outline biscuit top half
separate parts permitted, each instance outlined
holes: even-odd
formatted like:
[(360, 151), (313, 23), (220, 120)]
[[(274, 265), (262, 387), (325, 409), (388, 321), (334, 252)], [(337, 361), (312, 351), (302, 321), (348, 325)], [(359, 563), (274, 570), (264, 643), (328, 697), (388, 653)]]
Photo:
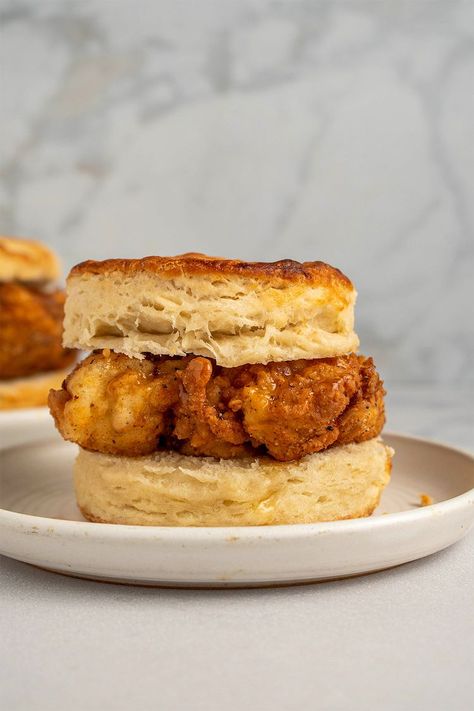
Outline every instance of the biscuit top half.
[(353, 329), (356, 292), (349, 279), (338, 270), (322, 262), (299, 262), (287, 260), (270, 263), (229, 260), (194, 253), (168, 257), (146, 257), (142, 259), (113, 259), (100, 262), (88, 261), (75, 266), (68, 277), (64, 329), (64, 345), (85, 350), (107, 348), (140, 359), (145, 353), (174, 356), (192, 354), (213, 358), (220, 366), (229, 367), (250, 363), (331, 357), (357, 351), (358, 339)]
[(0, 282), (12, 282), (43, 283), (56, 280), (59, 276), (59, 263), (55, 254), (43, 244), (36, 241), (14, 237), (0, 236)]

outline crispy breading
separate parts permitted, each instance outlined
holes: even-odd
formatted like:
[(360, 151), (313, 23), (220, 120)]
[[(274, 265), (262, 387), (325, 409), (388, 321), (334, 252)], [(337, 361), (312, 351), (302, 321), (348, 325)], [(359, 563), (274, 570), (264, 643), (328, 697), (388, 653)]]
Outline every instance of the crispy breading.
[(375, 368), (372, 358), (363, 358), (359, 355), (360, 367), (361, 385), (357, 392), (352, 399), (350, 405), (341, 416), (338, 421), (339, 434), (338, 439), (338, 444), (346, 444), (366, 440), (378, 434), (382, 429), (385, 423), (384, 402), (384, 392), (381, 381)]
[(62, 290), (47, 292), (36, 287), (13, 283), (0, 283), (0, 379), (10, 379), (64, 368), (73, 362), (76, 352), (62, 347), (62, 329), (63, 309), (65, 297)]
[(168, 410), (179, 400), (179, 381), (176, 373), (187, 364), (185, 359), (174, 359), (159, 363), (148, 360), (141, 361), (112, 353), (107, 355), (98, 353), (90, 356), (76, 367), (59, 391), (51, 391), (49, 401), (51, 411), (64, 438), (79, 443), (89, 449), (111, 453), (126, 453), (131, 456), (148, 454), (156, 450), (158, 439), (166, 431)]
[(383, 385), (371, 360), (354, 354), (330, 359), (304, 360), (224, 368), (203, 357), (150, 357), (140, 361), (120, 354), (99, 352), (92, 355), (75, 369), (65, 382), (62, 391), (50, 391), (50, 407), (58, 428), (63, 436), (87, 449), (113, 454), (136, 456), (148, 454), (160, 448), (174, 449), (186, 454), (203, 455), (225, 458), (255, 454), (268, 454), (279, 461), (292, 461), (336, 444), (368, 440), (378, 435), (384, 423)]

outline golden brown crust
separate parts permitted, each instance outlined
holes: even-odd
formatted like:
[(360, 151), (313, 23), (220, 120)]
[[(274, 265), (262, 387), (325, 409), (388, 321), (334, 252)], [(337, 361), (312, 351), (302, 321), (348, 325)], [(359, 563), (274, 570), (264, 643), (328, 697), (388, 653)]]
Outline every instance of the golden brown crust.
[(40, 289), (17, 283), (0, 283), (0, 378), (5, 379), (22, 377), (30, 375), (64, 368), (75, 360), (75, 352), (62, 347), (62, 326), (64, 299), (64, 292), (60, 290), (46, 292)]
[(352, 283), (341, 271), (323, 262), (300, 262), (288, 259), (274, 262), (252, 262), (214, 257), (198, 253), (186, 253), (170, 257), (150, 256), (139, 259), (110, 259), (102, 261), (85, 261), (73, 267), (68, 278), (84, 275), (103, 275), (118, 272), (128, 276), (133, 274), (145, 272), (168, 277), (197, 275), (213, 278), (235, 276), (276, 283), (283, 282), (303, 283), (308, 285), (317, 284), (329, 284), (352, 290)]
[(232, 369), (220, 368), (203, 357), (130, 359), (122, 354), (94, 353), (76, 367), (59, 391), (52, 391), (49, 400), (50, 410), (63, 437), (89, 450), (131, 457), (147, 455), (159, 449), (174, 449), (186, 455), (207, 456), (225, 459), (253, 456), (267, 452), (272, 458), (282, 461), (296, 460), (334, 445), (369, 440), (379, 435), (384, 423), (383, 386), (371, 359), (353, 355), (338, 358), (244, 366)]
[(43, 282), (57, 279), (59, 275), (59, 263), (55, 254), (43, 244), (37, 241), (14, 237), (0, 236), (0, 281), (10, 281)]

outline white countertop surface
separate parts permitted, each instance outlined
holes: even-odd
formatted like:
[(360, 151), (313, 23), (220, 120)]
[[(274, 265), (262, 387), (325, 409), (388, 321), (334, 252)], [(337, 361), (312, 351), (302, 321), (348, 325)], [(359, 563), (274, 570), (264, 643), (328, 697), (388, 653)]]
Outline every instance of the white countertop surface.
[[(112, 709), (213, 711), (311, 709), (355, 711), (359, 709), (468, 711), (474, 694), (473, 660), (474, 656), (474, 536), (472, 531), (463, 541), (439, 554), (389, 571), (343, 581), (281, 589), (202, 591), (138, 588), (76, 580), (52, 574), (0, 557), (0, 705), (5, 711), (100, 710)], [(469, 448), (473, 446), (472, 394), (464, 389), (437, 390), (423, 386), (408, 388), (391, 385), (389, 429), (422, 435)]]

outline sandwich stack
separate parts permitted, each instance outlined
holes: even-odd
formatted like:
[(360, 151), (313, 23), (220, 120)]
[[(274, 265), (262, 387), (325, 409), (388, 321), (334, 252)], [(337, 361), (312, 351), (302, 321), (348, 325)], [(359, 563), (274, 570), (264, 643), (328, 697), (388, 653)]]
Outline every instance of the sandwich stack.
[(64, 292), (55, 286), (59, 273), (59, 265), (55, 255), (44, 245), (36, 241), (0, 236), (0, 410), (46, 405), (50, 388), (59, 387), (75, 357), (75, 353), (62, 347), (62, 331)]
[(91, 351), (66, 380), (62, 388), (50, 392), (49, 405), (61, 436), (80, 445), (74, 473), (77, 502), (84, 516), (91, 521), (124, 524), (172, 526), (233, 526), (308, 523), (371, 515), (390, 476), (392, 452), (379, 437), (384, 423), (383, 385), (371, 359), (357, 354), (358, 339), (354, 331), (355, 291), (347, 276), (323, 262), (252, 263), (188, 254), (175, 257), (148, 257), (138, 260), (87, 261), (73, 268), (68, 280), (64, 327), (64, 346)]

